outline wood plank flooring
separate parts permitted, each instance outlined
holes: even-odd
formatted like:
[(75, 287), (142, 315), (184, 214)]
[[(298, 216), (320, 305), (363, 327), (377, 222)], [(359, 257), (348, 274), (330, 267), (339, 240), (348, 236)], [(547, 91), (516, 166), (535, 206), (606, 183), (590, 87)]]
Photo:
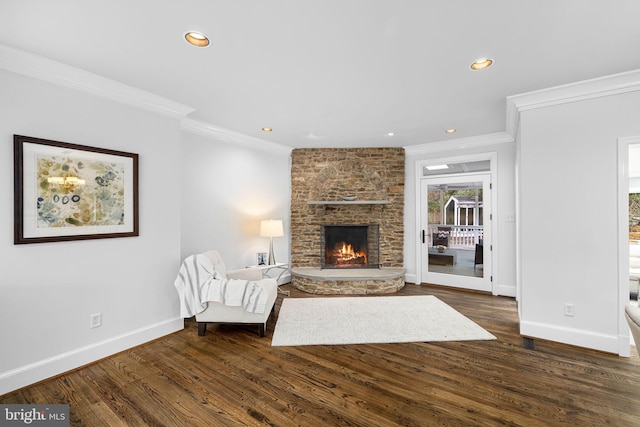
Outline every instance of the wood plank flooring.
[[(66, 374), (0, 397), (0, 403), (70, 403), (71, 425), (78, 426), (395, 426), (551, 426), (566, 425), (589, 426), (640, 426), (640, 359), (634, 347), (630, 359), (541, 340), (535, 340), (536, 350), (525, 349), (518, 333), (516, 304), (513, 299), (426, 285), (419, 286), (408, 284), (397, 295), (435, 295), (495, 335), (496, 341), (289, 347), (270, 347), (276, 316), (270, 319), (266, 336), (260, 339), (255, 329), (232, 326), (215, 329), (210, 326), (205, 337), (198, 337), (196, 323), (187, 319), (185, 330), (121, 353)], [(314, 297), (286, 286), (292, 297)], [(280, 295), (275, 307), (277, 315), (282, 300)]]

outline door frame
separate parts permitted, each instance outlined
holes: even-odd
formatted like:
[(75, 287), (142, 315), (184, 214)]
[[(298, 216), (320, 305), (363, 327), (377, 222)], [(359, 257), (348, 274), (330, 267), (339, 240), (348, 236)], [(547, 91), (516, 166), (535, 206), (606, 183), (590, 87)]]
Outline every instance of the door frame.
[[(498, 217), (497, 212), (498, 187), (497, 172), (497, 152), (487, 152), (460, 156), (445, 156), (424, 160), (417, 160), (415, 163), (415, 228), (414, 232), (416, 237), (414, 250), (416, 262), (416, 283), (419, 284), (424, 280), (421, 262), (422, 244), (421, 236), (422, 224), (421, 213), (422, 215), (421, 198), (421, 182), (424, 177), (422, 173), (424, 167), (434, 165), (472, 162), (489, 160), (490, 164), (489, 171), (481, 172), (490, 174), (491, 188), (491, 195), (490, 210), (492, 221), (490, 240), (493, 246), (492, 250), (486, 252), (484, 256), (490, 256), (492, 281), (491, 282), (491, 291), (493, 295), (498, 295), (499, 283), (499, 278), (497, 265), (498, 255), (500, 248), (496, 243), (498, 241), (497, 222)], [(440, 175), (433, 175), (429, 177), (446, 176), (452, 176), (455, 174), (444, 174)]]
[(624, 312), (625, 312), (625, 307), (629, 302), (629, 183), (630, 179), (629, 166), (630, 162), (629, 155), (629, 149), (631, 145), (640, 144), (640, 136), (634, 137), (624, 137), (618, 138), (618, 234), (618, 302), (619, 307), (618, 312), (618, 354), (623, 357), (630, 357), (630, 335)]

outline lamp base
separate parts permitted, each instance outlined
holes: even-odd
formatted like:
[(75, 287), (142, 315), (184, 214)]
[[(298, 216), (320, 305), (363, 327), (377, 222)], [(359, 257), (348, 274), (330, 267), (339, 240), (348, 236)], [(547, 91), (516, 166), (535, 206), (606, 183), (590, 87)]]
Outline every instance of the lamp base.
[(270, 237), (270, 243), (268, 261), (268, 265), (275, 265), (276, 263), (273, 248), (273, 237)]

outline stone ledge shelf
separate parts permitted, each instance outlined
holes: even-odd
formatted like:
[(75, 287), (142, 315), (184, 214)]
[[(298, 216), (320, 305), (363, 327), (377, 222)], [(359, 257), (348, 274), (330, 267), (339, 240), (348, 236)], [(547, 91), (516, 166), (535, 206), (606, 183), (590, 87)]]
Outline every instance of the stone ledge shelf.
[(359, 200), (349, 201), (330, 201), (328, 200), (324, 201), (308, 201), (308, 205), (383, 205), (392, 203), (388, 200), (365, 200), (357, 201)]
[(403, 288), (405, 284), (404, 277), (404, 269), (400, 268), (324, 269), (309, 267), (299, 267), (291, 269), (292, 282), (293, 286), (302, 291), (314, 294), (334, 294), (349, 295), (382, 294), (394, 293)]

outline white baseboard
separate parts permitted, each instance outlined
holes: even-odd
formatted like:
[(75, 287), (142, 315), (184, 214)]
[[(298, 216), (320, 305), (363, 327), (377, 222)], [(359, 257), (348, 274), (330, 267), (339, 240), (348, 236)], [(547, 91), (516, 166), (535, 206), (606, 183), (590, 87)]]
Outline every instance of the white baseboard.
[(516, 297), (516, 287), (514, 286), (500, 286), (500, 285), (496, 287), (496, 289), (497, 295), (501, 296), (512, 297)]
[(60, 354), (4, 372), (0, 373), (0, 395), (4, 394), (77, 368), (125, 350), (183, 329), (185, 321), (181, 318), (176, 318), (145, 327), (96, 343)]
[(405, 283), (418, 284), (417, 278), (416, 274), (405, 274)]
[(555, 325), (545, 324), (537, 322), (520, 321), (520, 334), (527, 337), (544, 339), (576, 346), (598, 350), (615, 354), (619, 354), (620, 348), (618, 335), (607, 335), (584, 330), (562, 327)]

